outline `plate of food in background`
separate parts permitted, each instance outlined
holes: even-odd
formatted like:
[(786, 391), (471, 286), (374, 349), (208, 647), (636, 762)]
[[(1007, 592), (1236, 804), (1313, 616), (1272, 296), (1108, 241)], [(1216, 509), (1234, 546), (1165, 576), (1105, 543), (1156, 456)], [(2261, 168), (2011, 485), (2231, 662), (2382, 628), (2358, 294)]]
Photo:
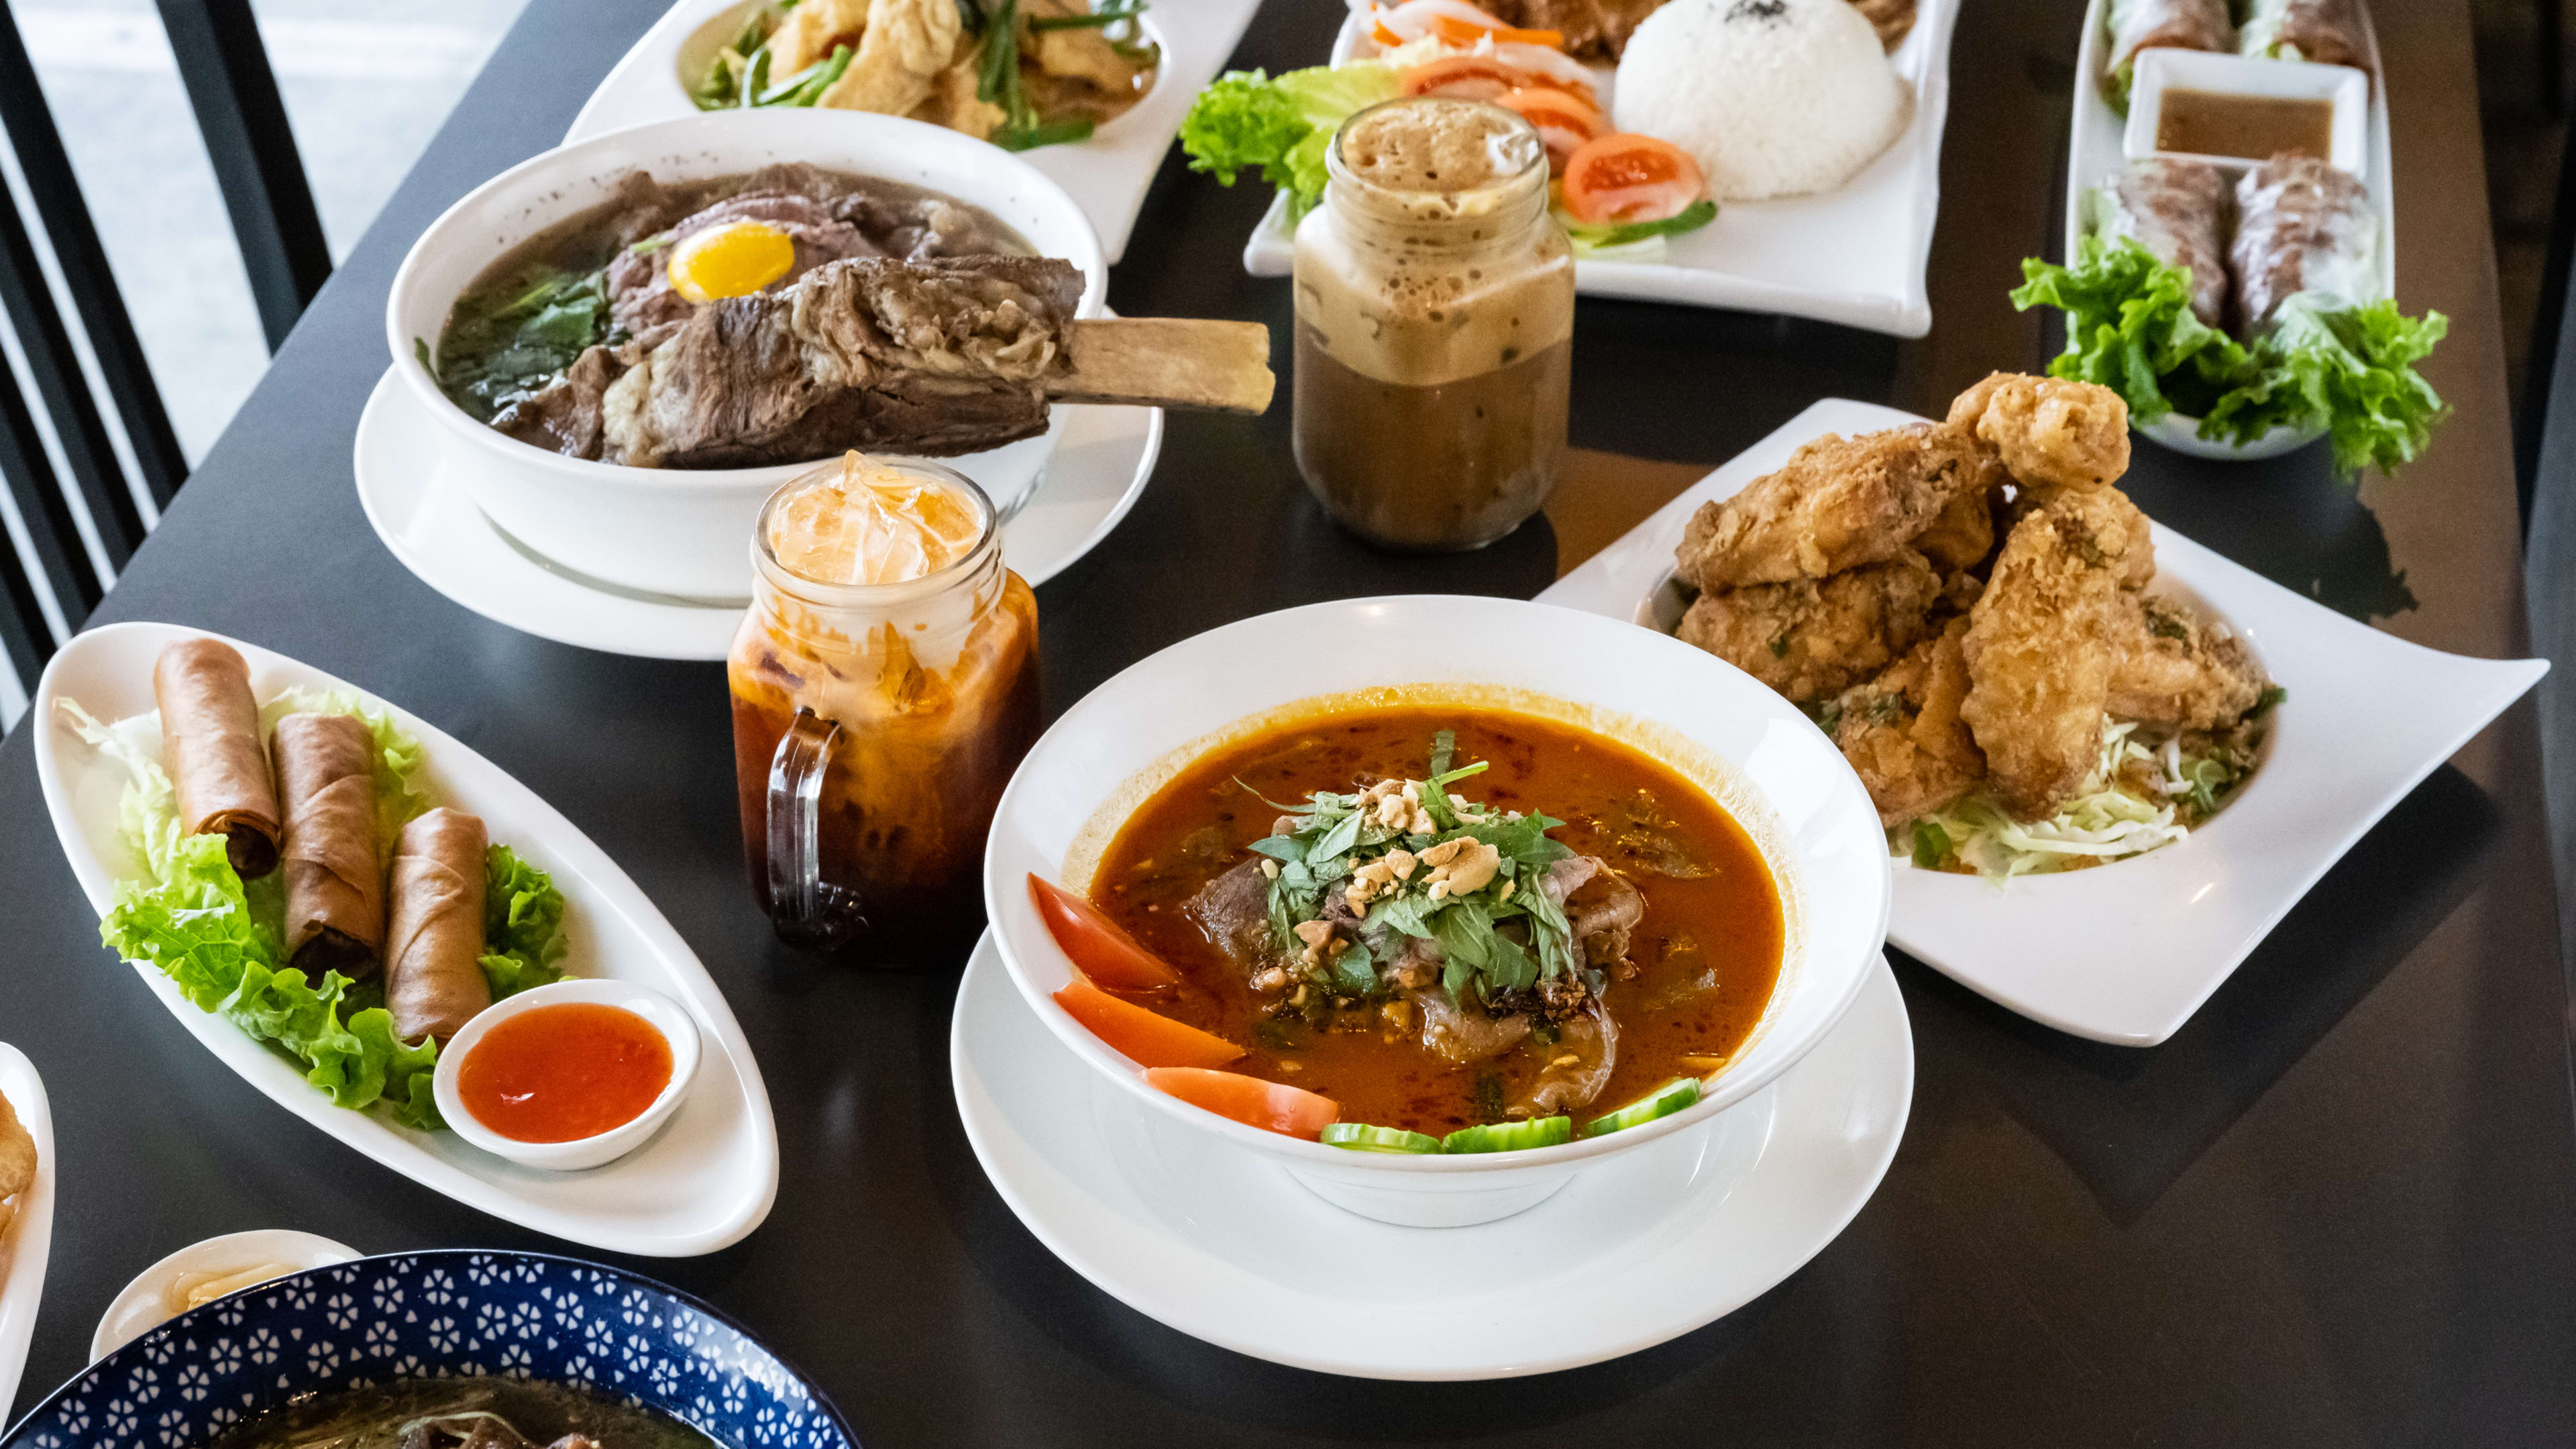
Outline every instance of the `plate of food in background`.
[(49, 1103), (32, 1062), (16, 1047), (0, 1041), (0, 1417), (5, 1417), (16, 1396), (43, 1292), (49, 1257), (57, 1161)]
[(1498, 0), (1480, 7), (1460, 0), (1357, 1), (1327, 64), (1274, 77), (1232, 72), (1205, 90), (1181, 130), (1193, 166), (1227, 182), (1254, 170), (1280, 192), (1244, 252), (1253, 275), (1289, 275), (1297, 225), (1323, 198), (1325, 145), (1343, 120), (1365, 106), (1404, 95), (1437, 94), (1497, 102), (1528, 117), (1549, 145), (1557, 215), (1575, 244), (1581, 292), (1806, 316), (1903, 336), (1922, 336), (1932, 324), (1924, 277), (1939, 198), (1939, 161), (1955, 0), (1780, 0), (1752, 7), (1727, 0)]
[(701, 964), (639, 889), (569, 821), (480, 755), (416, 717), (281, 654), (175, 625), (125, 622), (80, 633), (54, 657), (34, 694), (38, 770), (51, 820), (109, 945), (211, 1054), (280, 1106), (387, 1168), (519, 1226), (618, 1251), (663, 1257), (707, 1253), (742, 1238), (764, 1219), (777, 1188), (777, 1143), (765, 1087), (739, 1027)]
[(2142, 436), (2195, 457), (2267, 459), (2330, 437), (2335, 467), (2348, 477), (2367, 465), (2392, 473), (2419, 454), (2447, 409), (2415, 368), (2447, 329), (2440, 313), (2410, 318), (2397, 305), (2392, 148), (2386, 92), (2374, 31), (2360, 0), (2258, 0), (2240, 26), (2227, 0), (2093, 0), (2082, 34), (2068, 170), (2064, 265), (2029, 259), (2015, 305), (2056, 307), (2066, 316), (2067, 347), (2050, 371), (2119, 389)]
[(2127, 411), (2116, 394), (2087, 383), (1999, 374), (1962, 396), (1941, 424), (1850, 400), (1822, 401), (1692, 488), (1539, 597), (1677, 634), (1747, 671), (1826, 724), (1873, 794), (1896, 868), (1891, 942), (1998, 1002), (2057, 1029), (2116, 1044), (2153, 1045), (2175, 1032), (2330, 866), (2399, 799), (2537, 681), (2546, 662), (2478, 660), (2424, 649), (2346, 618), (2147, 520), (2116, 486), (2129, 458)]
[(567, 143), (704, 109), (855, 110), (915, 117), (1016, 151), (1068, 190), (1099, 230), (1106, 260), (1119, 261), (1146, 191), (1196, 91), (1218, 72), (1258, 7), (1258, 0), (1179, 0), (1156, 7), (1141, 0), (702, 0), (682, 0), (637, 43), (594, 92), (565, 137)]

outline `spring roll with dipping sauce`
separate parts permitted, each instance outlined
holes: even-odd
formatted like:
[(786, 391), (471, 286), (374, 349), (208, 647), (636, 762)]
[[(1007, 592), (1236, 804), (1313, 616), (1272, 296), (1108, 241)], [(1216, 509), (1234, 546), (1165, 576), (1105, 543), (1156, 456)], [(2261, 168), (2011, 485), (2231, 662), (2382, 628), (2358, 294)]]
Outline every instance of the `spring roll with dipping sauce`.
[(2253, 0), (2240, 39), (2241, 52), (2250, 56), (2349, 66), (2375, 75), (2358, 0)]
[(2238, 231), (2230, 254), (2236, 275), (2238, 320), (2248, 339), (2262, 331), (2284, 301), (2303, 292), (2317, 292), (2343, 306), (2382, 300), (2377, 262), (2378, 217), (2364, 184), (2325, 161), (2285, 152), (2251, 169), (2237, 182)]
[(2225, 234), (2233, 194), (2228, 177), (2219, 167), (2199, 162), (2154, 158), (2133, 162), (2119, 177), (2096, 193), (2097, 228), (2104, 236), (2132, 238), (2160, 260), (2190, 272), (2192, 310), (2199, 320), (2212, 327), (2223, 327), (2230, 282)]
[(484, 946), (486, 828), (480, 818), (451, 809), (437, 807), (410, 821), (399, 834), (390, 874), (390, 918), (385, 947), (386, 997), (397, 1037), (411, 1042), (427, 1034), (443, 1042), (490, 1002), (489, 984), (478, 962)]
[(166, 646), (156, 660), (152, 681), (161, 716), (164, 763), (175, 790), (182, 829), (189, 834), (221, 834), (227, 837), (227, 857), (244, 880), (265, 876), (277, 865), (282, 817), (260, 737), (257, 708), (243, 656), (220, 640), (198, 637)]
[(270, 739), (284, 818), (282, 862), (286, 917), (285, 947), (290, 963), (316, 981), (333, 969), (358, 980), (375, 969), (385, 933), (384, 875), (377, 841), (372, 732), (364, 721), (351, 715), (300, 713), (280, 718)]
[(2226, 53), (2235, 49), (2237, 39), (2227, 0), (2111, 0), (2107, 17), (2111, 43), (2106, 55), (2103, 88), (2112, 104), (2125, 110), (2139, 51), (2163, 47)]

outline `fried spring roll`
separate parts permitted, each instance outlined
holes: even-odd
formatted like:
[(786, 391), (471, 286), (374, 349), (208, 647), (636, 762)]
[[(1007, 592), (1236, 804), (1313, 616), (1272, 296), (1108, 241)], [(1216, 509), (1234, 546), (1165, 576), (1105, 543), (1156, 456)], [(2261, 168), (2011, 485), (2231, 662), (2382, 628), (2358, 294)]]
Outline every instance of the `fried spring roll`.
[(264, 876), (276, 867), (281, 833), (279, 804), (259, 734), (257, 705), (251, 690), (247, 664), (238, 652), (219, 640), (200, 637), (168, 645), (156, 659), (153, 681), (161, 716), (164, 762), (175, 790), (182, 828), (189, 834), (220, 833), (227, 837), (227, 857), (245, 880)]
[(2381, 290), (2377, 271), (2378, 217), (2363, 183), (2324, 161), (2285, 152), (2251, 169), (2237, 182), (2239, 224), (2231, 255), (2236, 277), (2239, 321), (2249, 340), (2267, 324), (2284, 301), (2302, 292), (2317, 292), (2346, 305), (2377, 301)]
[(377, 846), (372, 734), (364, 720), (349, 715), (298, 713), (278, 720), (271, 742), (284, 818), (282, 862), (286, 902), (285, 945), (290, 964), (316, 980), (329, 969), (360, 979), (374, 970), (385, 936), (385, 905), (382, 863)]
[(2226, 0), (2111, 0), (2108, 17), (2111, 45), (2106, 57), (2103, 81), (2106, 95), (2115, 105), (2125, 108), (2139, 51), (2162, 47), (2225, 53), (2235, 49), (2237, 37)]
[(417, 817), (401, 830), (391, 868), (391, 917), (385, 942), (386, 996), (397, 1036), (411, 1042), (426, 1034), (443, 1042), (490, 1002), (489, 985), (478, 962), (484, 943), (486, 829), (479, 817), (440, 807)]
[(2191, 273), (2191, 308), (2200, 321), (2212, 327), (2223, 327), (2230, 282), (2225, 234), (2232, 187), (2219, 167), (2199, 162), (2153, 158), (2137, 161), (2098, 194), (2100, 232), (2108, 236), (2133, 238), (2159, 259)]
[(2373, 73), (2359, 5), (2353, 0), (2253, 0), (2239, 41), (2244, 55), (2347, 66)]

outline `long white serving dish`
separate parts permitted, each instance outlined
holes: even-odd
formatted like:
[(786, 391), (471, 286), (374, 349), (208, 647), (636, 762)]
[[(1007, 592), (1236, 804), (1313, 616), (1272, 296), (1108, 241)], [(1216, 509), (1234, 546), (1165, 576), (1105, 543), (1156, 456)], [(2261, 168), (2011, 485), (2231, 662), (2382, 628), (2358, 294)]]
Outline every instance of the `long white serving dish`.
[(0, 1041), (0, 1096), (6, 1096), (35, 1143), (39, 1158), (33, 1184), (18, 1196), (11, 1224), (0, 1235), (0, 1422), (7, 1422), (19, 1386), (43, 1292), (48, 1265), (58, 1160), (47, 1095), (32, 1062), (16, 1047)]
[[(2185, 594), (2229, 622), (2285, 689), (2262, 764), (2217, 817), (2174, 845), (2093, 869), (2016, 879), (2004, 887), (1895, 860), (1890, 942), (2000, 1004), (2061, 1031), (2118, 1045), (2153, 1046), (2176, 1032), (2318, 879), (2386, 812), (2544, 675), (2546, 660), (2481, 660), (2425, 649), (2347, 618), (2157, 525), (2155, 592)], [(1671, 631), (1682, 602), (1672, 583), (1675, 551), (1692, 514), (1783, 465), (1796, 448), (1825, 433), (1852, 434), (1924, 421), (1895, 409), (1849, 400), (1822, 400), (1680, 495), (1626, 535), (1537, 598)]]
[[(1909, 127), (1880, 156), (1839, 189), (1822, 195), (1723, 204), (1711, 225), (1669, 242), (1658, 261), (1578, 261), (1579, 293), (1808, 317), (1903, 337), (1923, 337), (1932, 325), (1925, 271), (1939, 204), (1939, 161), (1948, 100), (1947, 61), (1959, 0), (1922, 0), (1913, 29), (1889, 59), (1915, 95)], [(1287, 276), (1293, 268), (1293, 238), (1283, 198), (1277, 198), (1247, 243), (1243, 264), (1253, 276)], [(1330, 58), (1334, 65), (1373, 52), (1364, 16), (1355, 13), (1343, 28)], [(1593, 67), (1603, 111), (1612, 106), (1612, 67)]]
[[(518, 1225), (589, 1246), (650, 1257), (711, 1253), (744, 1237), (766, 1217), (777, 1190), (778, 1152), (772, 1111), (748, 1043), (705, 967), (631, 879), (560, 812), (470, 748), (396, 705), (390, 714), (424, 745), (427, 785), (439, 801), (484, 818), (491, 837), (550, 874), (566, 900), (567, 974), (642, 982), (684, 1002), (702, 1033), (706, 1050), (692, 1095), (651, 1143), (609, 1166), (580, 1173), (524, 1168), (469, 1146), (453, 1132), (426, 1133), (396, 1125), (380, 1113), (335, 1107), (290, 1064), (221, 1017), (198, 1009), (158, 972), (135, 966), (135, 973), (205, 1048), (288, 1112), (374, 1161), (460, 1202)], [(209, 633), (167, 623), (105, 625), (78, 635), (47, 665), (30, 710), (41, 788), (64, 851), (94, 910), (107, 911), (125, 853), (117, 823), (126, 771), (100, 755), (62, 722), (55, 702), (67, 696), (104, 721), (153, 713), (152, 664), (165, 644)], [(260, 646), (227, 639), (249, 662), (254, 695), (265, 700), (290, 687), (331, 690), (354, 686)], [(113, 958), (56, 964), (62, 970), (108, 969)]]

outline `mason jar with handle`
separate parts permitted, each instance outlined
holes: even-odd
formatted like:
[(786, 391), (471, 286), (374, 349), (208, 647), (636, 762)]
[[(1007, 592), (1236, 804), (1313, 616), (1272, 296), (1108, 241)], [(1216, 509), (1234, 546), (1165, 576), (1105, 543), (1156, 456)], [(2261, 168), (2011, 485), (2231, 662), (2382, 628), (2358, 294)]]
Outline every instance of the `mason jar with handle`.
[(976, 485), (948, 467), (848, 456), (787, 483), (764, 506), (753, 542), (755, 594), (728, 659), (744, 852), (753, 889), (785, 943), (870, 965), (942, 964), (962, 960), (983, 920), (978, 871), (996, 802), (1040, 728), (1036, 604), (1027, 584), (1003, 564), (996, 510)]

